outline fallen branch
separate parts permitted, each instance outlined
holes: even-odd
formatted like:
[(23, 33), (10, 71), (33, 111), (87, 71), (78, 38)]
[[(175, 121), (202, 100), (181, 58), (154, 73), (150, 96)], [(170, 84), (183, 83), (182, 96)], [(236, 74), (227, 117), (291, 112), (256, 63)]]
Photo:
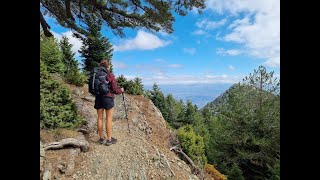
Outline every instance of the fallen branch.
[(172, 147), (171, 146), (170, 151), (171, 151), (175, 149), (179, 148), (179, 145), (177, 145)]
[(80, 151), (87, 152), (89, 149), (89, 143), (84, 139), (86, 138), (82, 137), (78, 138), (80, 139), (70, 138), (63, 139), (58, 142), (53, 142), (48, 144), (44, 146), (44, 150), (48, 150), (53, 149), (53, 150), (57, 149), (61, 149), (66, 147), (70, 147), (70, 146), (79, 148), (82, 150)]
[(192, 172), (195, 174), (200, 174), (201, 171), (197, 167), (193, 162), (189, 156), (183, 152), (181, 148), (177, 145), (172, 147), (171, 146), (170, 151), (174, 150), (173, 151), (182, 155), (188, 162), (191, 166), (192, 168)]

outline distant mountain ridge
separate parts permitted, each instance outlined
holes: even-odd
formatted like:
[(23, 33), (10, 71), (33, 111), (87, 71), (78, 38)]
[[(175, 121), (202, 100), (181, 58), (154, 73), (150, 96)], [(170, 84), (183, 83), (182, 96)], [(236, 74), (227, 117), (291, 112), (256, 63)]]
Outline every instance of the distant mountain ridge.
[(236, 87), (237, 84), (232, 85), (229, 89), (228, 89), (220, 95), (214, 100), (213, 101), (206, 104), (202, 109), (202, 110), (206, 108), (208, 108), (213, 112), (217, 110), (219, 106), (227, 102), (228, 98), (228, 92)]
[[(228, 89), (220, 95), (214, 100), (213, 101), (208, 103), (202, 108), (200, 109), (202, 110), (206, 108), (209, 108), (211, 112), (216, 112), (219, 107), (224, 104), (228, 101), (228, 98), (229, 92), (239, 86), (239, 84), (237, 83), (235, 84), (234, 84)], [(248, 94), (248, 97), (252, 96), (256, 96), (257, 95), (259, 91), (254, 87), (242, 84), (241, 86), (246, 88), (244, 89), (252, 89), (253, 87), (253, 92), (252, 90), (251, 94)], [(266, 91), (263, 91), (263, 93), (269, 94), (269, 95), (273, 96), (275, 95), (271, 93)]]
[[(181, 98), (185, 103), (188, 99), (200, 109), (206, 105), (208, 103), (214, 100), (215, 99), (229, 88), (233, 84), (191, 84), (185, 85), (181, 84), (177, 85), (160, 85), (162, 84), (158, 85), (161, 91), (167, 96), (170, 92), (176, 100), (180, 100)], [(144, 85), (144, 88), (148, 90), (152, 90), (152, 85)]]

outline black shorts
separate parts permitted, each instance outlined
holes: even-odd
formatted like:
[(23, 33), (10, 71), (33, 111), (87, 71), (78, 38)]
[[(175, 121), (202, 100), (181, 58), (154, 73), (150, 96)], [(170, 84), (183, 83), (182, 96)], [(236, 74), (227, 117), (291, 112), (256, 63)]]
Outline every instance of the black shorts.
[(96, 96), (95, 101), (95, 103), (94, 108), (97, 109), (106, 109), (108, 110), (114, 107), (114, 98), (106, 96)]

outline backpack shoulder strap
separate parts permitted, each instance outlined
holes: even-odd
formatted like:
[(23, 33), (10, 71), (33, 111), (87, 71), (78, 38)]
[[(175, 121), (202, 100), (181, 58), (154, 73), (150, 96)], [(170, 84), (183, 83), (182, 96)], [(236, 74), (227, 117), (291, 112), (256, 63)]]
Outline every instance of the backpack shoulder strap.
[(100, 71), (100, 67), (94, 67), (92, 70), (92, 72), (96, 72)]
[(100, 67), (100, 71), (101, 70), (105, 72), (108, 73), (107, 69), (105, 67), (101, 67), (100, 65), (99, 69)]

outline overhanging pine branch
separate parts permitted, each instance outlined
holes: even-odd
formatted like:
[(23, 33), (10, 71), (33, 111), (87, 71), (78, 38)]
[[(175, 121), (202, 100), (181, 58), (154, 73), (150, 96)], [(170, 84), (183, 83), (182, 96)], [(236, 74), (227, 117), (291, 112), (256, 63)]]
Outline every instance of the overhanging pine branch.
[(50, 13), (54, 15), (57, 19), (58, 20), (62, 21), (67, 24), (67, 28), (68, 26), (69, 28), (74, 30), (80, 33), (81, 34), (85, 35), (86, 33), (83, 29), (77, 26), (74, 21), (71, 21), (67, 19), (62, 19), (60, 18), (59, 20), (59, 16), (49, 7), (44, 4), (42, 4)]
[(40, 10), (40, 21), (44, 34), (46, 37), (50, 37), (53, 36), (51, 32), (48, 30), (51, 28), (47, 23), (42, 14)]
[(72, 15), (70, 7), (70, 4), (71, 0), (66, 0), (65, 4), (66, 2), (66, 13), (67, 17), (71, 19), (73, 21), (75, 21), (75, 19)]

